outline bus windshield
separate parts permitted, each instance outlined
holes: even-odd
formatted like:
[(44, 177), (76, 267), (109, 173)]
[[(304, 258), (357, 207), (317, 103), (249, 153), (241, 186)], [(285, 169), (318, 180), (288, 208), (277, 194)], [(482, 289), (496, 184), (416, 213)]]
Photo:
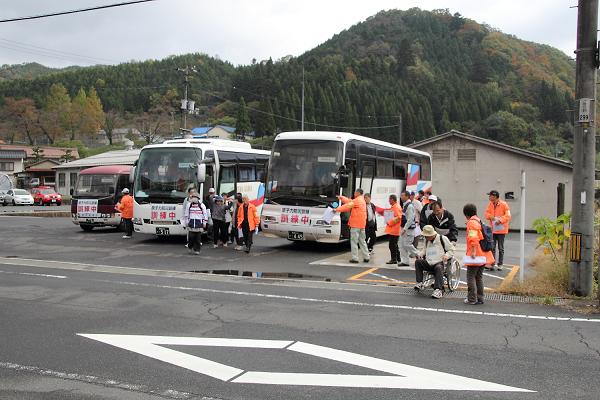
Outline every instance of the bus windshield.
[(195, 166), (201, 158), (201, 150), (193, 148), (172, 148), (152, 148), (143, 150), (140, 155), (136, 172), (134, 187), (134, 197), (138, 203), (169, 203), (173, 204), (182, 202), (186, 195), (187, 186), (191, 183), (196, 183), (196, 170)]
[(274, 144), (269, 169), (268, 197), (275, 202), (278, 197), (307, 198), (327, 200), (335, 198), (336, 192), (336, 186), (335, 177), (342, 163), (342, 152), (343, 146), (341, 142), (318, 140), (276, 140)]
[[(94, 174), (80, 174), (74, 193), (74, 196), (83, 197), (104, 197), (111, 196), (114, 192), (116, 181), (116, 176), (107, 174), (98, 175)], [(113, 188), (112, 194), (110, 188)]]

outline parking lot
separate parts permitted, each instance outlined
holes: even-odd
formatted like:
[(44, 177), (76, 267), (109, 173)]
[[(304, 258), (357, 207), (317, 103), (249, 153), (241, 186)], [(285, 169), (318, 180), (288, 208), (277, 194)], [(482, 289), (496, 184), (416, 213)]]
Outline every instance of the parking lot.
[[(150, 235), (134, 234), (133, 240), (122, 240), (122, 234), (114, 229), (98, 228), (85, 233), (68, 218), (46, 218), (22, 216), (5, 216), (12, 211), (22, 211), (27, 208), (37, 211), (59, 210), (68, 211), (68, 206), (54, 207), (8, 207), (0, 208), (6, 215), (0, 219), (3, 234), (2, 255), (22, 258), (156, 269), (160, 270), (187, 271), (258, 276), (263, 278), (300, 279), (354, 283), (394, 285), (411, 285), (414, 281), (414, 268), (390, 266), (384, 263), (390, 258), (385, 238), (380, 239), (375, 248), (375, 252), (370, 263), (350, 264), (348, 243), (326, 244), (306, 242), (293, 242), (283, 239), (266, 238), (260, 233), (255, 239), (255, 244), (250, 254), (233, 250), (232, 246), (214, 249), (211, 243), (205, 243), (199, 256), (189, 254), (183, 237), (158, 237)], [(506, 243), (506, 268), (501, 272), (486, 272), (485, 285), (491, 289), (498, 287), (507, 276), (514, 277), (513, 266), (518, 263), (518, 234), (511, 234)], [(526, 249), (529, 256), (534, 253), (535, 235), (527, 235)], [(458, 245), (457, 254), (460, 259), (464, 253), (464, 240)]]

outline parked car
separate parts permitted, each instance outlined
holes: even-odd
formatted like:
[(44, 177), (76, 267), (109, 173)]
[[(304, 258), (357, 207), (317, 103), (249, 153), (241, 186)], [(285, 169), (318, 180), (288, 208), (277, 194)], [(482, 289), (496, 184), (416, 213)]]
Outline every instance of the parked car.
[(31, 191), (35, 204), (42, 205), (48, 205), (55, 204), (60, 206), (62, 202), (62, 196), (55, 191), (53, 187), (47, 186), (39, 186), (41, 187), (33, 188)]
[(25, 190), (21, 189), (9, 189), (3, 199), (3, 204), (6, 205), (10, 204), (15, 205), (33, 205), (34, 200), (30, 193)]
[(4, 202), (4, 198), (6, 194), (6, 192), (4, 191), (0, 191), (0, 204), (4, 205), (2, 206), (7, 205)]

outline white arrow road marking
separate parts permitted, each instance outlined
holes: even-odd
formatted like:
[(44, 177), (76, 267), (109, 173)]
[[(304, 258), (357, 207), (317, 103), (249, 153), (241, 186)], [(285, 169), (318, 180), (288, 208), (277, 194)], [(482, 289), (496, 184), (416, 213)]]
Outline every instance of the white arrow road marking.
[[(528, 390), (460, 376), (412, 366), (322, 346), (301, 342), (273, 340), (177, 337), (131, 335), (84, 334), (77, 335), (95, 340), (175, 365), (224, 381), (235, 383), (244, 383), (278, 385), (295, 385), (337, 387), (409, 389), (428, 390), (487, 391), (508, 392), (533, 392)], [(393, 375), (392, 376), (297, 373), (287, 373), (252, 371), (247, 371), (181, 352), (163, 347), (161, 345), (225, 347), (263, 349), (282, 349), (366, 368)]]

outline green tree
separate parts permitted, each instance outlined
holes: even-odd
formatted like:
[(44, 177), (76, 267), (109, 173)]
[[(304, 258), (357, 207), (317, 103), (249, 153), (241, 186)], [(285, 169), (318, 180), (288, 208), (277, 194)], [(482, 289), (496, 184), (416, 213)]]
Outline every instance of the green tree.
[(237, 114), (235, 127), (236, 129), (236, 134), (238, 138), (243, 138), (246, 134), (250, 133), (252, 128), (249, 116), (247, 111), (245, 102), (244, 97), (240, 97)]

